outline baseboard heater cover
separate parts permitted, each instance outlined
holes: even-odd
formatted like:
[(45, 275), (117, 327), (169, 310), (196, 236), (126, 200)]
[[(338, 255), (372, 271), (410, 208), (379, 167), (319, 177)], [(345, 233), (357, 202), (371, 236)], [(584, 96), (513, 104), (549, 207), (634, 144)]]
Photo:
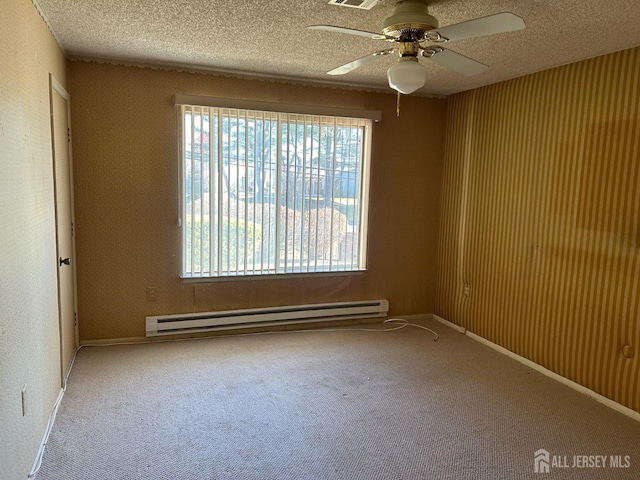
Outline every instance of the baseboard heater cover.
[(208, 312), (150, 316), (146, 317), (146, 337), (164, 335), (192, 333), (223, 330), (304, 323), (365, 319), (381, 317), (386, 317), (388, 312), (388, 300), (371, 300), (369, 301), (359, 301), (303, 305), (272, 307), (212, 312)]

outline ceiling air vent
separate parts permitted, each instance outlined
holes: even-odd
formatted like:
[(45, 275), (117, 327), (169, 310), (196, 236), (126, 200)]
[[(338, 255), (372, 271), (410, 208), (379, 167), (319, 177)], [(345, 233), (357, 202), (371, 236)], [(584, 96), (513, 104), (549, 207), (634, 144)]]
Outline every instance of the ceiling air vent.
[(379, 0), (330, 0), (329, 4), (348, 7), (369, 10), (378, 3)]

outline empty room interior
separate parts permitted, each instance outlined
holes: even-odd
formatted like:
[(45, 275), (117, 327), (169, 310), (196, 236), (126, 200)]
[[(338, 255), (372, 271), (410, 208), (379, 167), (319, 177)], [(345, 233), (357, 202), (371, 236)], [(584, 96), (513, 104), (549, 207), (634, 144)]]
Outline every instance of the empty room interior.
[(628, 1), (380, 0), (254, 2), (247, 0), (131, 1), (3, 0), (0, 15), (0, 240), (2, 259), (0, 318), (0, 477), (4, 479), (401, 479), (640, 478), (640, 7)]

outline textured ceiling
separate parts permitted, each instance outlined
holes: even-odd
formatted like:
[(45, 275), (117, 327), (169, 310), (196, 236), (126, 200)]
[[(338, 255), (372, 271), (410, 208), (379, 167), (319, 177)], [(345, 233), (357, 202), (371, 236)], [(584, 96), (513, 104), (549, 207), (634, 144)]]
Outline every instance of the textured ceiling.
[[(308, 30), (305, 26), (313, 24), (328, 24), (377, 32), (395, 4), (395, 0), (382, 0), (369, 11), (331, 5), (325, 0), (282, 0), (278, 2), (247, 0), (41, 0), (36, 1), (69, 58), (85, 58), (209, 70), (219, 72), (388, 90), (385, 70), (395, 62), (394, 55), (385, 56), (346, 75), (337, 77), (326, 75), (327, 71), (355, 59), (390, 46), (387, 42), (342, 34)], [(512, 12), (525, 20), (525, 30), (448, 43), (446, 47), (488, 65), (489, 70), (477, 76), (467, 77), (451, 71), (427, 59), (420, 59), (428, 68), (428, 79), (420, 93), (447, 95), (553, 67), (640, 45), (640, 7), (636, 0), (428, 0), (430, 13), (444, 26), (501, 12)]]

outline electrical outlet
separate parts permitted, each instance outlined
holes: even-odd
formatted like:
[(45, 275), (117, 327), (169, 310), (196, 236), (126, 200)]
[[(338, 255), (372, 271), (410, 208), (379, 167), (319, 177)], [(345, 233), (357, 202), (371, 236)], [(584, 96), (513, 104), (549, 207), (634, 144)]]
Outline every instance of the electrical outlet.
[(149, 302), (155, 302), (157, 299), (157, 287), (148, 287), (146, 290), (146, 300)]
[(470, 295), (470, 285), (468, 284), (464, 284), (463, 291), (464, 296), (469, 297)]
[(26, 414), (26, 390), (27, 386), (26, 384), (22, 387), (21, 394), (21, 402), (22, 412), (22, 416), (25, 416)]

